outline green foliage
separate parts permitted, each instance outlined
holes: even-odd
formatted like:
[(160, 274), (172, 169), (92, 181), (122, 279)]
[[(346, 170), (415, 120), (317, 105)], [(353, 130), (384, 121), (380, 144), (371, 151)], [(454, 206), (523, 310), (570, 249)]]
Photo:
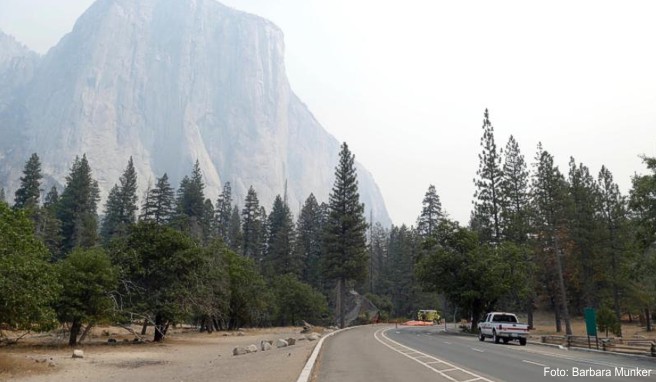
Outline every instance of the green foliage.
[(422, 202), (422, 210), (417, 222), (417, 229), (420, 235), (425, 238), (432, 236), (432, 235), (443, 216), (440, 199), (436, 192), (435, 186), (431, 184), (428, 189)]
[(240, 216), (239, 207), (235, 205), (232, 210), (228, 231), (228, 237), (226, 243), (229, 248), (233, 251), (237, 253), (242, 253), (243, 234), (241, 230), (241, 220)]
[(513, 291), (523, 292), (527, 289), (525, 277), (528, 273), (525, 262), (521, 261), (523, 256), (522, 249), (508, 242), (498, 246), (480, 244), (477, 235), (469, 229), (460, 227), (457, 223), (445, 221), (438, 227), (438, 244), (433, 252), (422, 258), (417, 265), (417, 276), (422, 285), (428, 290), (444, 293), (448, 300), (467, 310), (473, 318), (472, 327), (476, 327), (476, 323), (484, 311), (492, 310), (499, 299)]
[(475, 200), (472, 221), (472, 227), (476, 229), (481, 240), (486, 243), (493, 242), (498, 244), (501, 240), (501, 183), (503, 176), (503, 172), (501, 168), (501, 156), (497, 149), (494, 138), (494, 129), (490, 122), (487, 108), (484, 113), (483, 130), (483, 135), (480, 142), (483, 151), (479, 154), (479, 169), (477, 173), (478, 178), (474, 180), (475, 185), (477, 189), (474, 196)]
[(115, 237), (125, 235), (129, 226), (136, 222), (137, 202), (137, 177), (132, 158), (131, 156), (127, 166), (119, 181), (119, 185), (115, 185), (110, 192), (105, 207), (105, 215), (101, 230), (101, 235), (105, 243)]
[(271, 282), (275, 297), (276, 310), (274, 324), (279, 326), (300, 325), (303, 320), (316, 325), (326, 323), (329, 316), (330, 316), (325, 296), (315, 290), (309, 285), (301, 282), (293, 275), (288, 274), (274, 278)]
[(58, 297), (60, 289), (56, 274), (52, 266), (48, 261), (50, 256), (44, 245), (35, 237), (33, 227), (31, 222), (22, 211), (12, 211), (6, 203), (0, 203), (0, 292), (0, 323), (14, 328), (30, 330), (38, 330), (52, 328), (56, 323), (55, 311), (50, 306)]
[(529, 183), (529, 175), (524, 157), (521, 153), (517, 142), (511, 134), (505, 150), (505, 157), (503, 167), (501, 180), (499, 186), (501, 205), (501, 226), (504, 239), (510, 241), (520, 244), (526, 243), (528, 239), (528, 235), (530, 231), (530, 195), (528, 187)]
[(224, 260), (228, 270), (228, 274), (230, 291), (230, 298), (228, 316), (228, 329), (236, 329), (242, 326), (252, 326), (264, 323), (268, 320), (267, 313), (270, 308), (270, 304), (272, 297), (269, 293), (264, 279), (259, 273), (256, 265), (253, 259), (247, 258), (236, 254), (228, 250), (224, 254)]
[(241, 217), (242, 227), (242, 243), (241, 247), (243, 255), (252, 259), (261, 260), (262, 253), (264, 248), (264, 220), (266, 216), (262, 214), (257, 195), (252, 185), (248, 191), (245, 201), (245, 205), (242, 211)]
[(388, 320), (391, 316), (394, 309), (394, 305), (391, 300), (391, 299), (386, 296), (382, 296), (370, 293), (368, 293), (364, 296), (369, 300), (379, 309), (380, 315), (381, 320)]
[(168, 176), (165, 172), (162, 177), (157, 179), (157, 183), (155, 188), (149, 190), (142, 206), (141, 221), (152, 222), (156, 224), (169, 224), (173, 218), (175, 210), (174, 203), (175, 205), (174, 191), (168, 180)]
[(20, 179), (20, 185), (15, 194), (14, 208), (21, 209), (34, 209), (39, 206), (40, 198), (40, 182), (43, 177), (41, 171), (41, 165), (40, 160), (37, 154), (33, 153), (27, 162), (23, 171), (23, 175)]
[(88, 248), (94, 246), (97, 242), (97, 204), (99, 200), (99, 190), (97, 182), (92, 177), (91, 170), (85, 154), (81, 159), (77, 156), (66, 179), (66, 187), (62, 193), (58, 204), (57, 217), (62, 223), (62, 245), (64, 254), (69, 253), (73, 248), (78, 246)]
[(310, 285), (317, 290), (323, 290), (324, 282), (320, 267), (320, 262), (323, 252), (322, 232), (325, 218), (319, 205), (314, 195), (311, 194), (306, 200), (301, 210), (296, 224), (297, 238), (295, 245), (295, 253), (303, 262), (303, 267), (301, 280), (305, 283)]
[(58, 263), (59, 277), (63, 289), (59, 300), (56, 305), (57, 314), (61, 322), (71, 322), (73, 328), (70, 333), (69, 344), (75, 346), (80, 325), (84, 322), (96, 322), (110, 318), (113, 312), (114, 304), (111, 292), (115, 290), (117, 283), (117, 271), (111, 263), (109, 256), (101, 249), (83, 249), (77, 248), (62, 261)]
[(187, 318), (203, 308), (204, 300), (211, 297), (209, 292), (198, 295), (200, 290), (208, 291), (207, 286), (213, 282), (214, 274), (206, 270), (216, 264), (209, 254), (194, 243), (188, 236), (171, 228), (153, 223), (142, 222), (132, 227), (125, 238), (117, 242), (112, 252), (114, 262), (120, 266), (120, 277), (123, 286), (121, 303), (123, 310), (141, 313), (150, 317), (154, 316), (159, 324), (155, 339), (160, 341), (170, 322)]
[(598, 330), (605, 333), (606, 337), (608, 337), (609, 331), (616, 335), (621, 336), (621, 323), (612, 310), (605, 306), (603, 306), (597, 313), (597, 324)]
[(295, 235), (291, 212), (288, 206), (279, 195), (275, 199), (268, 221), (269, 232), (266, 253), (263, 263), (263, 275), (273, 277), (278, 275), (291, 274), (296, 277), (300, 277), (303, 269), (303, 260), (294, 250)]
[(325, 229), (325, 240), (326, 254), (324, 258), (325, 262), (323, 267), (325, 276), (331, 279), (354, 280), (363, 280), (366, 275), (367, 264), (366, 239), (366, 232), (367, 226), (364, 216), (364, 205), (360, 203), (357, 178), (354, 157), (349, 150), (347, 145), (343, 142), (339, 162), (336, 168), (334, 185), (329, 197), (329, 211)]
[(232, 194), (230, 182), (225, 182), (222, 193), (218, 197), (215, 210), (216, 216), (216, 226), (218, 238), (224, 241), (224, 243), (229, 243), (229, 237), (231, 217), (233, 207), (232, 204)]

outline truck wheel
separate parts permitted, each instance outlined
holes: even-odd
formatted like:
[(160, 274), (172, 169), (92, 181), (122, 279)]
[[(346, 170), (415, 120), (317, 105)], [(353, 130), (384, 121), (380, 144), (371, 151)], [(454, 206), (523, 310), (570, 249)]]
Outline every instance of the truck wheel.
[(521, 346), (525, 346), (527, 342), (527, 339), (525, 338), (521, 338), (520, 337), (519, 342)]
[(481, 332), (479, 332), (479, 337), (478, 335), (479, 341), (483, 342), (485, 339), (485, 337), (483, 333)]
[(499, 344), (500, 342), (500, 337), (497, 336), (496, 331), (493, 331), (493, 340), (495, 344)]
[(502, 339), (504, 344), (508, 344), (509, 340), (509, 338), (504, 338)]

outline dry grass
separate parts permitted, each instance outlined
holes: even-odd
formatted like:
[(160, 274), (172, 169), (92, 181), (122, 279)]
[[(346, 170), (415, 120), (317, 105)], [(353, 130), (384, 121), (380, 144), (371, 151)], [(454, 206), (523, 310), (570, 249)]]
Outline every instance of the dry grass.
[(0, 380), (3, 380), (15, 377), (21, 375), (34, 375), (46, 373), (50, 371), (46, 360), (41, 360), (34, 358), (30, 358), (29, 356), (0, 352)]

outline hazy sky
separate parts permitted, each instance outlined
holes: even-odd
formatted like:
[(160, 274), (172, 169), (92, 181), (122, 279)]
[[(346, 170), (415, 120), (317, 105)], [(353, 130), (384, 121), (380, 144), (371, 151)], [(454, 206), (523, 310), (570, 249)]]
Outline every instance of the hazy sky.
[[(504, 147), (510, 134), (515, 136), (528, 163), (532, 163), (539, 140), (553, 154), (565, 174), (570, 155), (587, 165), (595, 176), (604, 163), (613, 173), (623, 192), (628, 192), (631, 175), (645, 171), (638, 154), (656, 155), (656, 21), (656, 1), (452, 1), (406, 0), (402, 2), (357, 0), (226, 0), (225, 4), (273, 20), (285, 33), (287, 71), (292, 87), (326, 129), (341, 141), (347, 141), (358, 159), (374, 174), (394, 223), (414, 224), (429, 184), (435, 185), (444, 209), (454, 218), (466, 224), (471, 207), (484, 108), (489, 108), (498, 147)], [(93, 2), (89, 0), (0, 0), (0, 28), (35, 50), (45, 52), (73, 27), (75, 19)]]

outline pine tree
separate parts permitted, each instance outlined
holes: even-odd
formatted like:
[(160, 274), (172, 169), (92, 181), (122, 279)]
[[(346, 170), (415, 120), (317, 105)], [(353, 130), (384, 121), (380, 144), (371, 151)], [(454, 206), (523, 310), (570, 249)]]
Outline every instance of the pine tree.
[(40, 191), (40, 182), (43, 177), (41, 171), (41, 165), (40, 160), (37, 154), (34, 152), (26, 163), (23, 171), (23, 175), (20, 179), (20, 185), (15, 193), (14, 208), (19, 209), (29, 209), (34, 210), (39, 206), (41, 189)]
[(627, 228), (628, 221), (627, 202), (625, 197), (621, 195), (618, 185), (614, 181), (611, 172), (603, 165), (598, 175), (599, 195), (599, 201), (598, 210), (603, 220), (603, 225), (605, 232), (604, 239), (601, 246), (605, 250), (606, 263), (610, 273), (610, 281), (612, 293), (613, 305), (616, 318), (620, 320), (622, 314), (620, 296), (629, 282), (628, 276), (629, 274), (627, 260), (627, 256), (622, 256), (626, 252), (627, 244)]
[(163, 225), (168, 224), (172, 221), (175, 210), (174, 206), (175, 200), (174, 195), (174, 191), (168, 180), (168, 176), (165, 172), (162, 177), (158, 178), (156, 186), (148, 192), (142, 208), (141, 220), (146, 221), (154, 222), (159, 225)]
[(568, 239), (566, 228), (566, 213), (568, 206), (567, 184), (563, 176), (554, 164), (553, 156), (543, 149), (539, 143), (536, 159), (536, 170), (532, 185), (532, 202), (535, 212), (535, 223), (537, 235), (537, 251), (543, 253), (541, 274), (555, 309), (557, 330), (560, 331), (561, 314), (566, 326), (566, 335), (572, 335), (569, 313), (567, 294), (564, 279), (564, 266), (562, 258), (565, 254), (565, 243)]
[(478, 179), (473, 180), (478, 190), (475, 193), (474, 217), (481, 240), (485, 242), (500, 243), (501, 239), (501, 212), (500, 185), (503, 174), (501, 167), (501, 157), (497, 149), (494, 138), (494, 129), (489, 119), (488, 109), (486, 109), (484, 114), (483, 129), (483, 135), (481, 139), (481, 143), (482, 151), (479, 155), (479, 169), (477, 172)]
[(357, 176), (354, 159), (346, 143), (343, 142), (339, 156), (339, 162), (335, 171), (335, 180), (333, 188), (329, 196), (329, 213), (325, 230), (325, 238), (326, 252), (324, 266), (324, 270), (326, 277), (337, 281), (337, 310), (339, 317), (340, 327), (345, 327), (345, 311), (343, 304), (346, 288), (346, 282), (350, 280), (360, 281), (365, 278), (367, 268), (366, 233), (367, 225), (364, 215), (364, 205), (360, 203)]
[(4, 187), (0, 187), (0, 203), (2, 203), (2, 202), (6, 203), (6, 198), (5, 191)]
[(530, 230), (529, 226), (530, 222), (530, 204), (529, 181), (529, 174), (524, 157), (521, 153), (517, 142), (511, 134), (505, 150), (505, 158), (503, 166), (502, 177), (499, 186), (501, 205), (501, 212), (502, 232), (505, 239), (518, 244), (526, 243), (528, 234)]
[(594, 178), (587, 167), (582, 164), (577, 165), (574, 158), (570, 158), (569, 169), (569, 194), (571, 202), (568, 221), (569, 228), (568, 232), (575, 245), (573, 254), (577, 260), (578, 275), (579, 279), (569, 285), (574, 290), (572, 295), (577, 297), (575, 301), (577, 307), (581, 312), (585, 306), (599, 306), (599, 291), (604, 287), (601, 279), (605, 273), (605, 267), (599, 255), (601, 250), (598, 245), (600, 237), (601, 223), (598, 218), (597, 207), (599, 203), (599, 190)]
[(242, 241), (242, 252), (244, 256), (254, 259), (257, 261), (261, 260), (260, 256), (262, 252), (263, 220), (257, 194), (251, 185), (248, 191), (245, 201), (245, 205), (241, 215), (243, 240)]
[(277, 195), (268, 218), (268, 235), (267, 250), (263, 266), (264, 274), (272, 277), (287, 274), (293, 275), (297, 278), (301, 277), (303, 265), (302, 260), (294, 250), (295, 235), (291, 212), (288, 206), (279, 195)]
[(46, 195), (40, 216), (39, 223), (40, 227), (38, 231), (41, 239), (49, 250), (52, 259), (56, 259), (60, 257), (62, 242), (62, 226), (61, 222), (57, 217), (57, 210), (59, 199), (59, 195), (56, 187), (52, 186), (51, 190)]
[(297, 237), (295, 248), (298, 257), (302, 259), (304, 265), (301, 280), (319, 290), (324, 290), (324, 281), (320, 267), (320, 263), (323, 253), (323, 244), (322, 240), (323, 220), (322, 212), (319, 204), (312, 193), (306, 200), (300, 212), (296, 225)]
[(208, 244), (216, 235), (214, 234), (215, 228), (215, 220), (214, 222), (215, 211), (214, 207), (210, 199), (206, 199), (204, 203), (203, 215), (201, 218), (200, 222), (203, 232), (202, 236), (205, 244)]
[(226, 182), (222, 192), (217, 200), (216, 207), (216, 225), (218, 237), (227, 243), (231, 216), (232, 214), (232, 194), (230, 182)]
[(227, 241), (226, 243), (229, 248), (236, 253), (241, 253), (242, 249), (243, 238), (243, 234), (241, 230), (241, 221), (239, 207), (235, 205), (232, 210), (230, 221), (227, 234)]
[(96, 245), (98, 237), (97, 232), (97, 204), (99, 200), (99, 190), (98, 183), (92, 178), (91, 169), (85, 154), (81, 159), (77, 156), (72, 166), (70, 173), (66, 178), (66, 186), (61, 195), (57, 216), (62, 224), (62, 245), (64, 254), (68, 254), (73, 248), (78, 247), (88, 248)]
[(431, 184), (428, 189), (422, 202), (423, 205), (421, 214), (418, 219), (417, 224), (417, 229), (419, 233), (423, 238), (427, 238), (433, 235), (433, 233), (439, 222), (443, 217), (442, 209), (440, 199), (436, 192), (435, 186)]
[(204, 184), (198, 159), (195, 163), (191, 176), (185, 176), (181, 182), (180, 186), (177, 191), (175, 225), (178, 229), (189, 234), (197, 240), (202, 240), (203, 228), (201, 225), (201, 221), (205, 215), (205, 207)]
[(136, 222), (137, 202), (137, 178), (132, 157), (130, 157), (126, 168), (119, 180), (119, 185), (115, 185), (110, 192), (105, 207), (105, 214), (101, 231), (101, 235), (106, 243), (112, 238), (125, 235), (128, 227)]

